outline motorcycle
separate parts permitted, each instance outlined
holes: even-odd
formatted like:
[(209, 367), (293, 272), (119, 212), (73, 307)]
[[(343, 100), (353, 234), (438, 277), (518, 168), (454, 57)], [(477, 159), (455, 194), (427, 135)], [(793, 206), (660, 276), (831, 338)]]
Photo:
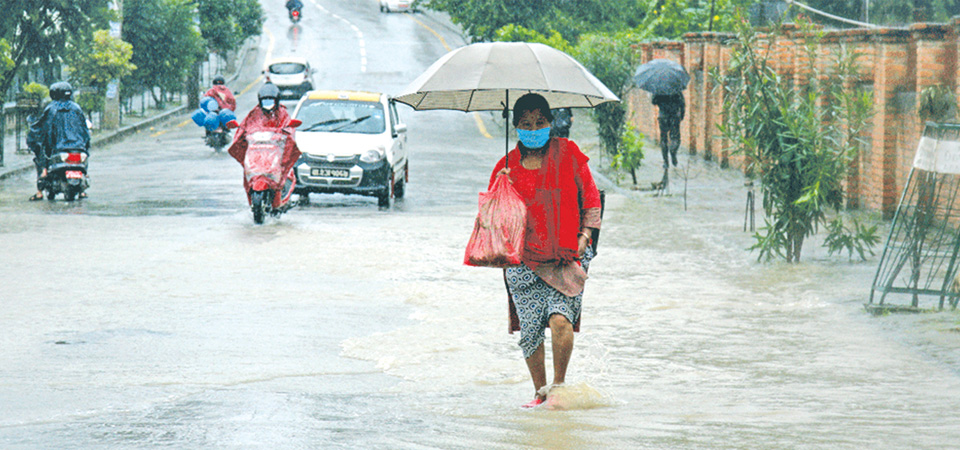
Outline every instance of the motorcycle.
[(288, 11), (291, 22), (295, 24), (299, 22), (301, 18), (301, 9), (300, 7), (296, 7), (294, 8), (290, 8)]
[[(254, 223), (262, 224), (267, 215), (278, 217), (295, 205), (290, 200), (297, 182), (292, 163), (288, 168), (284, 168), (284, 160), (285, 150), (291, 145), (295, 146), (293, 139), (293, 129), (303, 122), (293, 119), (284, 127), (259, 127), (247, 131), (243, 137), (246, 141), (246, 149), (243, 155), (244, 184), (253, 216)], [(239, 124), (234, 120), (227, 123), (229, 129), (237, 128)], [(299, 151), (297, 151), (295, 160), (299, 158)]]
[(88, 154), (82, 150), (71, 150), (57, 152), (51, 156), (47, 176), (41, 181), (48, 200), (53, 200), (58, 193), (63, 193), (66, 201), (72, 201), (80, 196), (89, 185), (87, 177), (87, 160)]
[(223, 149), (223, 148), (230, 144), (230, 131), (222, 127), (220, 127), (214, 130), (207, 130), (205, 137), (205, 144), (219, 154)]

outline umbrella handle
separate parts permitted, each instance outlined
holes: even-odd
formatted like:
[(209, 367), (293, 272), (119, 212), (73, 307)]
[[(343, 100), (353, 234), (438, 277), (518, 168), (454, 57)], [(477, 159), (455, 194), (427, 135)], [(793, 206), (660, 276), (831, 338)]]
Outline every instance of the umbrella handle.
[(509, 88), (505, 92), (505, 102), (503, 103), (503, 107), (502, 117), (504, 118), (505, 122), (505, 168), (509, 168), (509, 129), (510, 125), (509, 116)]

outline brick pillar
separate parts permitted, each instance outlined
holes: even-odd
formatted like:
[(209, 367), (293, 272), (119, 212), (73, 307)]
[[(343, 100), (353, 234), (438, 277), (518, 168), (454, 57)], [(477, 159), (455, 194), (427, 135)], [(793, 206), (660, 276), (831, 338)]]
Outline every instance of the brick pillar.
[[(722, 104), (716, 101), (714, 90), (718, 84), (710, 77), (705, 77), (703, 84), (703, 130), (703, 153), (704, 159), (711, 160), (718, 158), (718, 146), (714, 141), (713, 137), (718, 124), (717, 117), (721, 110)], [(721, 67), (720, 56), (721, 44), (717, 33), (705, 33), (704, 50), (704, 62), (706, 68)]]
[(901, 123), (895, 102), (897, 93), (905, 90), (913, 85), (913, 74), (909, 69), (908, 63), (910, 44), (910, 31), (898, 29), (879, 29), (873, 36), (876, 55), (874, 78), (874, 94), (875, 114), (873, 118), (870, 154), (863, 159), (864, 177), (863, 187), (868, 194), (864, 200), (867, 207), (881, 211), (885, 218), (891, 218), (896, 209), (900, 187), (897, 182), (898, 127)]
[(704, 48), (701, 33), (689, 33), (685, 38), (685, 62), (687, 70), (691, 77), (686, 94), (687, 103), (686, 118), (682, 125), (688, 136), (686, 140), (690, 154), (696, 154), (702, 147), (702, 117), (701, 113), (703, 105), (703, 82), (709, 75), (709, 68), (705, 66), (703, 55)]

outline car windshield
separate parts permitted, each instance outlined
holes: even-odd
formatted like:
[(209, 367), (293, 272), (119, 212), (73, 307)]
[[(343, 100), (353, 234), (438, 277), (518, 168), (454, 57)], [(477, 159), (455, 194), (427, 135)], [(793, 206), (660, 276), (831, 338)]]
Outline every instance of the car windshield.
[(304, 123), (297, 131), (311, 131), (344, 132), (370, 134), (379, 134), (385, 130), (385, 117), (382, 106), (379, 102), (369, 102), (338, 100), (308, 100), (303, 103), (297, 113), (296, 118)]
[(303, 73), (305, 70), (305, 65), (298, 63), (289, 62), (291, 63), (277, 63), (270, 65), (269, 70), (272, 74), (286, 75)]

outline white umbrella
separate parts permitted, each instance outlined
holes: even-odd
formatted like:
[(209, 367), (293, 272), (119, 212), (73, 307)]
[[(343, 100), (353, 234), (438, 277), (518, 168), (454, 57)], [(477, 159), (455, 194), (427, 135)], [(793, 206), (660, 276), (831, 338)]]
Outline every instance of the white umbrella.
[[(502, 110), (506, 119), (514, 101), (522, 95), (533, 92), (542, 95), (552, 108), (567, 107), (593, 107), (606, 102), (619, 101), (619, 98), (577, 61), (567, 54), (544, 44), (516, 42), (474, 43), (452, 51), (442, 57), (409, 85), (395, 99), (418, 110), (450, 109), (468, 112)], [(509, 150), (509, 120), (507, 126), (507, 146)]]

